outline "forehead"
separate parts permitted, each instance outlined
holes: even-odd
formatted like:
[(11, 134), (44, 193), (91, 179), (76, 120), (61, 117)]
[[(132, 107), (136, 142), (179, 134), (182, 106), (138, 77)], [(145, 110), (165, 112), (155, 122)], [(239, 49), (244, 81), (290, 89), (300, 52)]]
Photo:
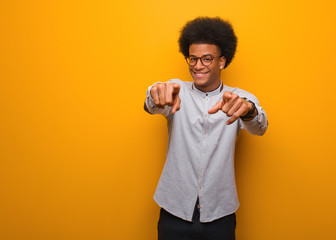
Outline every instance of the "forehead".
[(213, 44), (205, 44), (201, 43), (199, 44), (191, 44), (189, 47), (189, 55), (197, 56), (201, 56), (205, 55), (210, 54), (214, 56), (219, 56), (220, 54), (220, 48)]

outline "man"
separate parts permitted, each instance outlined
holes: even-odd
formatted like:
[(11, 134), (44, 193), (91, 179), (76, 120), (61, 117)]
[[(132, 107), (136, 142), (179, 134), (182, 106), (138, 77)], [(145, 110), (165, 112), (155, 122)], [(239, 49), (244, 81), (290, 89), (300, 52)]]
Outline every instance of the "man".
[(267, 128), (267, 117), (265, 111), (261, 108), (258, 100), (254, 95), (238, 88), (234, 88), (224, 85), (221, 80), (221, 71), (229, 65), (235, 54), (237, 39), (231, 25), (219, 18), (201, 17), (187, 23), (182, 30), (179, 40), (180, 50), (188, 63), (193, 82), (187, 82), (175, 79), (162, 83), (156, 83), (148, 89), (145, 104), (145, 110), (152, 114), (161, 114), (165, 116), (168, 122), (169, 138), (165, 165), (154, 196), (155, 200), (161, 208), (158, 226), (158, 234), (159, 240), (192, 240), (197, 239), (216, 240), (222, 239), (228, 240), (235, 239), (236, 218), (235, 213), (239, 205), (234, 174), (234, 152), (236, 139), (241, 129), (245, 129), (250, 133), (256, 135), (263, 135)]

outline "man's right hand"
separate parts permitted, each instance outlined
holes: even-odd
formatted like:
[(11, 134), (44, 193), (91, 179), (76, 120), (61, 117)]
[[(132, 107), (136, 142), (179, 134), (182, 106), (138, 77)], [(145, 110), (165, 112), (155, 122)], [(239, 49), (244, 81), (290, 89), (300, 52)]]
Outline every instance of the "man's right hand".
[(150, 91), (151, 97), (153, 98), (154, 102), (154, 103), (157, 107), (162, 108), (167, 105), (172, 106), (171, 113), (173, 114), (180, 109), (180, 105), (181, 101), (180, 96), (179, 98), (180, 85), (176, 83), (158, 83), (153, 86)]

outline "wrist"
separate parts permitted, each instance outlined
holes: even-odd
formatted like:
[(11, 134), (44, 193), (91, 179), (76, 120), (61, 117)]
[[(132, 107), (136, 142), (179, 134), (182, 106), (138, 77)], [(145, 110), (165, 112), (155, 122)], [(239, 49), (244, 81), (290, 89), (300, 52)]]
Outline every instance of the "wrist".
[(252, 120), (257, 114), (256, 115), (257, 110), (254, 103), (246, 98), (241, 98), (243, 99), (251, 105), (251, 107), (249, 111), (244, 115), (240, 117), (242, 120), (247, 121)]

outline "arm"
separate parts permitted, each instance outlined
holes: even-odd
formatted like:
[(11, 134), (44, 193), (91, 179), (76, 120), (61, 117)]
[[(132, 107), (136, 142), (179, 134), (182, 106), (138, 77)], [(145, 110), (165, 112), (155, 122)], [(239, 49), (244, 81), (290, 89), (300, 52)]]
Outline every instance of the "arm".
[[(226, 123), (229, 125), (238, 120), (242, 122), (242, 128), (247, 130), (250, 133), (256, 135), (263, 135), (268, 127), (267, 117), (265, 112), (259, 104), (259, 101), (251, 94), (247, 98), (243, 98), (234, 93), (228, 91), (223, 93), (223, 99), (215, 104), (209, 111), (210, 114), (214, 114), (220, 110), (224, 112), (230, 119)], [(255, 106), (254, 108), (251, 102), (253, 102)]]

